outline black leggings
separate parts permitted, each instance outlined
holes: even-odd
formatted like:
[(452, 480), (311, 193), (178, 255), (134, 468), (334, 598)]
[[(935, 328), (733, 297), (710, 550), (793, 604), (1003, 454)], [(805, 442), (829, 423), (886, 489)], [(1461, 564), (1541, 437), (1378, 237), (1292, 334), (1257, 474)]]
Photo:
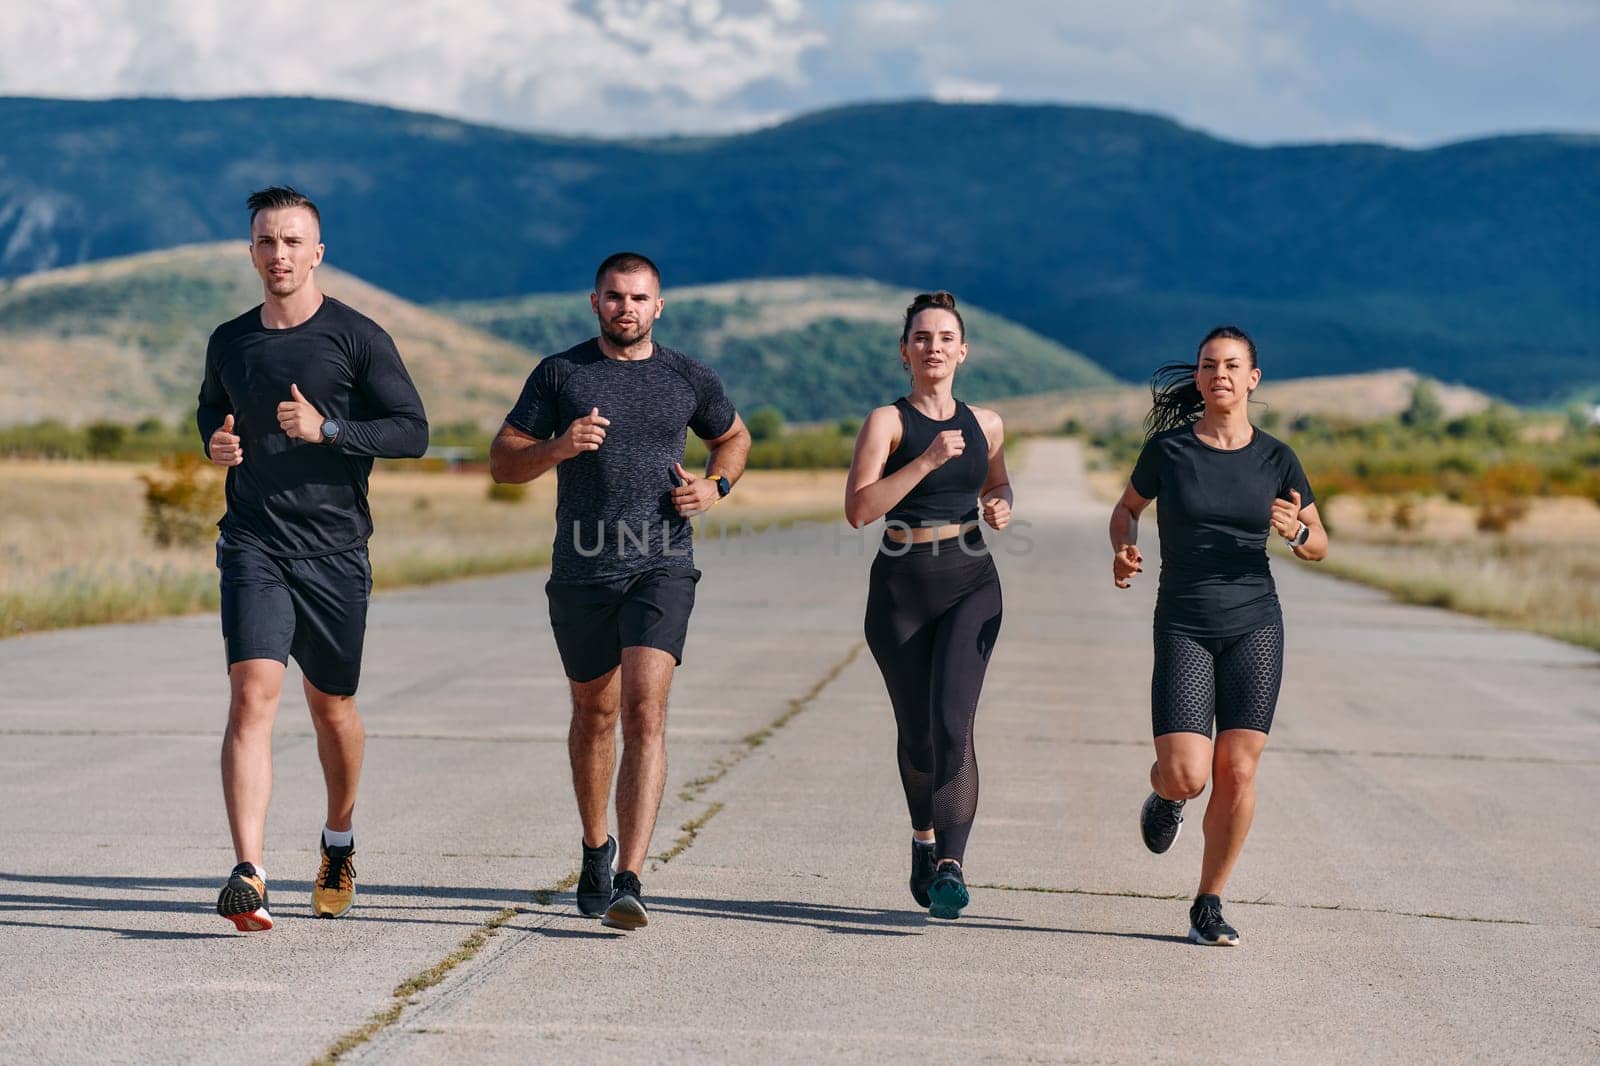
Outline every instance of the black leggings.
[(1152, 682), (1152, 717), (1155, 736), (1178, 732), (1192, 732), (1212, 736), (1213, 718), (1218, 732), (1230, 729), (1249, 729), (1269, 733), (1281, 684), (1284, 640), (1281, 619), (1244, 634), (1227, 637), (1194, 637), (1158, 628), (1154, 635), (1155, 661)]
[(898, 726), (898, 763), (913, 828), (935, 830), (937, 858), (962, 859), (977, 807), (979, 780), (973, 744), (973, 723), (989, 656), (996, 642), (1002, 615), (1001, 590), (995, 565), (976, 529), (962, 537), (918, 545), (900, 545), (886, 539), (871, 569), (864, 635), (884, 678)]

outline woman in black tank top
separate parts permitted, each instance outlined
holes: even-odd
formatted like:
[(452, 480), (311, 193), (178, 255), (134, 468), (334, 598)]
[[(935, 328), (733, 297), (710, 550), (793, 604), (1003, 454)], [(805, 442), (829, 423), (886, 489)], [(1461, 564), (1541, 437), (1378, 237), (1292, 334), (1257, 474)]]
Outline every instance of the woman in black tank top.
[(997, 571), (979, 530), (979, 518), (998, 531), (1008, 525), (1013, 497), (1004, 463), (1002, 422), (995, 412), (970, 407), (953, 398), (953, 378), (967, 351), (962, 320), (949, 293), (918, 295), (907, 310), (901, 342), (901, 361), (912, 377), (910, 395), (871, 412), (860, 433), (846, 489), (845, 514), (854, 528), (886, 518), (885, 535), (871, 570), (865, 622), (866, 639), (883, 675), (897, 722), (897, 758), (913, 831), (910, 889), (915, 899), (935, 917), (956, 919), (969, 900), (961, 863), (978, 804), (978, 775), (973, 744), (973, 725), (984, 674), (1000, 628), (1002, 605)]

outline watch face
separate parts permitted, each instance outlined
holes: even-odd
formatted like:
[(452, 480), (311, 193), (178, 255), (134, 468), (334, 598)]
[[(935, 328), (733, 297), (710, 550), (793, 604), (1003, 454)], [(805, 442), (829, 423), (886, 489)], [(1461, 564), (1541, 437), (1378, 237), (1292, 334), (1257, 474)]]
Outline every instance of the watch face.
[(340, 424), (335, 420), (325, 420), (322, 426), (322, 433), (324, 437), (330, 440), (337, 438), (340, 431)]

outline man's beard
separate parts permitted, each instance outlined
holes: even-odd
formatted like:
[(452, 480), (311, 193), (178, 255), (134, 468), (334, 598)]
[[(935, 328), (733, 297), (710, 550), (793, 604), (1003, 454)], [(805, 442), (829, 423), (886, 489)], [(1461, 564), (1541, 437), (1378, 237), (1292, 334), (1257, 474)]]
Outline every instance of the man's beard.
[(627, 348), (639, 343), (650, 336), (653, 326), (653, 322), (638, 324), (630, 332), (616, 332), (602, 324), (600, 330), (602, 336), (610, 343), (618, 347)]

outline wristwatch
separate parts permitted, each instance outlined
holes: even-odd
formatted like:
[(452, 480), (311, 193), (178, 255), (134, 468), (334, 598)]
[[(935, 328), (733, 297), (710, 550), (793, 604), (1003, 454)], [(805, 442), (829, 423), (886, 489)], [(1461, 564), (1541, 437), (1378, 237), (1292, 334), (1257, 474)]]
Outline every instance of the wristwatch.
[(322, 443), (328, 445), (336, 445), (342, 428), (338, 421), (331, 419), (327, 419), (322, 423), (321, 430), (323, 439)]
[(1293, 537), (1287, 537), (1283, 538), (1291, 548), (1303, 546), (1307, 543), (1310, 533), (1310, 527), (1302, 521), (1297, 532)]
[(718, 489), (719, 497), (725, 497), (731, 492), (732, 486), (732, 482), (725, 476), (718, 476), (715, 480)]

